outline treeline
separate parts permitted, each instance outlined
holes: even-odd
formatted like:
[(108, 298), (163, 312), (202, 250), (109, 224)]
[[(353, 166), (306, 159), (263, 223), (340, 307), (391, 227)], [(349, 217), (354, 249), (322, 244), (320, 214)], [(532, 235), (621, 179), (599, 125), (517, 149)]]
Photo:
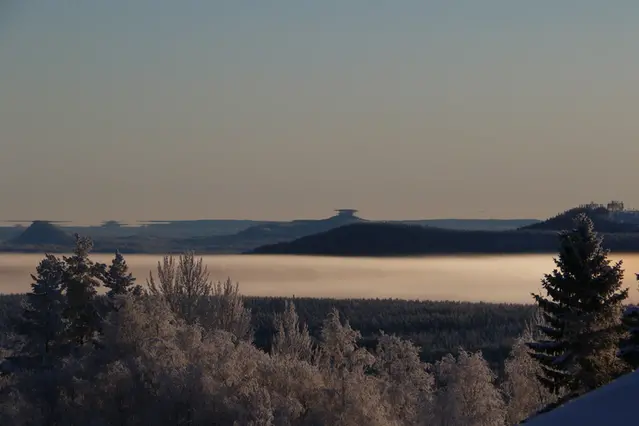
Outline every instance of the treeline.
[[(508, 355), (514, 340), (524, 331), (527, 322), (532, 318), (534, 309), (532, 305), (462, 302), (448, 301), (415, 301), (396, 299), (341, 299), (319, 298), (294, 298), (294, 302), (301, 321), (306, 324), (312, 337), (319, 340), (323, 321), (332, 309), (337, 309), (343, 317), (348, 319), (350, 324), (362, 334), (361, 345), (368, 348), (374, 347), (381, 331), (408, 339), (421, 348), (420, 354), (422, 361), (433, 362), (450, 353), (455, 353), (462, 347), (472, 351), (481, 350), (487, 360), (495, 367), (501, 366)], [(273, 317), (284, 309), (286, 299), (273, 297), (245, 297), (245, 305), (252, 313), (256, 345), (268, 351), (274, 331)]]
[[(372, 314), (372, 310), (359, 310), (360, 300), (342, 301), (341, 312), (334, 306), (325, 314), (328, 301), (295, 300), (245, 299), (231, 281), (212, 283), (205, 266), (191, 252), (176, 258), (167, 255), (149, 278), (145, 290), (136, 284), (119, 252), (109, 266), (90, 260), (91, 241), (79, 238), (72, 257), (46, 256), (38, 266), (31, 289), (19, 306), (4, 310), (8, 328), (3, 344), (0, 384), (0, 424), (25, 425), (391, 425), (447, 425), (494, 426), (518, 424), (526, 418), (605, 384), (639, 365), (639, 311), (623, 307), (629, 291), (621, 288), (622, 264), (610, 264), (588, 217), (579, 217), (575, 229), (561, 234), (557, 268), (541, 280), (546, 294), (534, 296), (538, 308), (522, 330), (502, 366), (493, 370), (481, 352), (461, 348), (432, 362), (424, 362), (415, 343), (388, 330), (382, 334), (376, 322), (401, 330), (404, 336), (432, 333), (434, 342), (440, 337), (435, 327), (460, 329), (460, 325), (492, 327), (508, 316), (496, 314), (492, 305), (476, 305), (476, 315), (463, 313), (462, 304), (434, 304), (428, 312), (417, 302), (402, 302), (408, 309)], [(348, 315), (368, 328), (368, 340), (344, 317)], [(107, 289), (104, 298), (96, 295), (99, 287)], [(262, 305), (262, 315), (250, 311)], [(268, 306), (276, 313), (265, 314)]]
[[(287, 300), (294, 303), (301, 322), (307, 324), (311, 338), (319, 342), (323, 320), (335, 308), (362, 336), (358, 343), (369, 349), (375, 346), (382, 331), (411, 341), (420, 347), (420, 359), (426, 362), (434, 362), (449, 353), (456, 353), (462, 347), (470, 351), (481, 351), (486, 359), (496, 370), (500, 369), (509, 353), (514, 340), (523, 332), (534, 311), (533, 305), (482, 303), (443, 301), (414, 301), (398, 299), (351, 299), (259, 297), (244, 296), (243, 306), (250, 311), (255, 345), (266, 352), (270, 351), (275, 330), (274, 321), (276, 313), (283, 311)], [(25, 295), (0, 295), (0, 348), (3, 337), (8, 335), (10, 318), (19, 315)]]

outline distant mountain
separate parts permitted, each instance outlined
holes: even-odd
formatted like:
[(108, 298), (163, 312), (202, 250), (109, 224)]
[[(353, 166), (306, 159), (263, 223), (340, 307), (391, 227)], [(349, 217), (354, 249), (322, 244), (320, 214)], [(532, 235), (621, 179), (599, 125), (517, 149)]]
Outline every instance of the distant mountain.
[(326, 231), (334, 228), (353, 223), (364, 222), (364, 220), (356, 216), (348, 217), (337, 215), (326, 219), (316, 220), (296, 220), (291, 222), (275, 223), (253, 226), (236, 234), (235, 237), (253, 239), (274, 238), (290, 240), (304, 236)]
[(71, 247), (74, 245), (75, 241), (74, 237), (65, 232), (57, 226), (45, 221), (35, 221), (19, 235), (8, 241), (8, 244), (22, 246), (48, 246)]
[(275, 222), (256, 225), (232, 235), (218, 235), (180, 240), (180, 244), (188, 245), (199, 251), (242, 252), (267, 244), (290, 241), (306, 236), (330, 230), (347, 224), (365, 222), (365, 220), (354, 215), (351, 210), (345, 210), (334, 216), (325, 219), (315, 220), (297, 220), (289, 222)]
[[(344, 256), (398, 256), (435, 254), (555, 252), (557, 247), (556, 231), (573, 227), (572, 218), (585, 209), (573, 209), (546, 221), (535, 223), (533, 219), (496, 220), (490, 219), (437, 219), (418, 221), (374, 222), (358, 217), (355, 210), (342, 209), (335, 215), (321, 220), (296, 220), (288, 222), (254, 222), (251, 227), (250, 221), (231, 221), (239, 232), (227, 234), (201, 234), (206, 229), (222, 232), (222, 221), (184, 221), (180, 232), (176, 228), (168, 232), (149, 232), (150, 228), (158, 229), (165, 225), (158, 224), (145, 228), (121, 226), (79, 227), (60, 227), (48, 221), (35, 221), (26, 229), (18, 229), (5, 233), (4, 240), (0, 242), (0, 252), (65, 252), (74, 245), (73, 232), (94, 238), (94, 252), (112, 252), (116, 249), (126, 253), (176, 253), (191, 249), (203, 254), (262, 253), (310, 254)], [(595, 223), (596, 230), (605, 235), (605, 243), (610, 250), (639, 251), (639, 226), (619, 221), (599, 210), (587, 209)], [(517, 229), (511, 229), (522, 222), (527, 225)]]
[[(237, 253), (267, 244), (294, 240), (301, 237), (325, 231), (351, 223), (366, 222), (367, 220), (357, 216), (357, 211), (352, 209), (339, 209), (334, 216), (317, 220), (269, 221), (237, 220), (217, 220), (147, 221), (141, 226), (134, 226), (114, 220), (105, 221), (96, 226), (80, 226), (58, 221), (46, 221), (60, 228), (69, 235), (78, 234), (92, 238), (96, 244), (94, 251), (111, 251), (115, 247), (119, 247), (128, 252), (150, 252), (157, 253), (172, 247), (176, 250), (186, 248), (218, 253)], [(533, 219), (456, 219), (435, 219), (383, 221), (389, 223), (423, 225), (449, 229), (482, 230), (505, 230), (514, 229), (540, 221)], [(25, 227), (6, 226), (0, 228), (0, 250), (11, 250), (11, 240), (24, 231)], [(34, 250), (38, 246), (29, 246)], [(19, 245), (23, 251), (25, 246)]]
[(265, 223), (264, 221), (242, 220), (185, 220), (181, 221), (156, 222), (151, 221), (139, 227), (131, 228), (137, 235), (154, 236), (168, 238), (192, 238), (205, 236), (224, 235), (234, 234), (255, 225)]
[(20, 226), (2, 226), (4, 227), (0, 227), (0, 241), (6, 241), (16, 237), (18, 235), (23, 232), (25, 228)]
[(541, 222), (525, 226), (519, 229), (533, 231), (539, 230), (552, 231), (558, 231), (573, 228), (574, 220), (577, 215), (584, 213), (592, 220), (596, 231), (603, 233), (616, 233), (639, 232), (639, 226), (636, 224), (619, 222), (614, 220), (607, 209), (604, 207), (593, 208), (589, 207), (581, 207), (568, 210), (558, 215)]

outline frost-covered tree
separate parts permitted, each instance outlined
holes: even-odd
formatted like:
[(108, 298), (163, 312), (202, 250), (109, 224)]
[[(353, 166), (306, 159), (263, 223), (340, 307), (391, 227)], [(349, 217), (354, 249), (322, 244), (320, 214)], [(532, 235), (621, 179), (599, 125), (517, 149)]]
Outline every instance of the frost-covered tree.
[(342, 378), (344, 372), (357, 371), (364, 371), (364, 368), (374, 364), (374, 357), (363, 348), (359, 348), (357, 342), (361, 337), (360, 332), (353, 330), (347, 320), (343, 323), (337, 310), (334, 307), (323, 322), (321, 333), (321, 341), (320, 345), (321, 353), (321, 364), (327, 371), (336, 373)]
[[(620, 343), (619, 356), (634, 370), (639, 368), (639, 306), (634, 305), (626, 307), (622, 318), (622, 322), (628, 334)], [(637, 279), (639, 282), (639, 274), (637, 274)]]
[(35, 275), (30, 275), (34, 282), (31, 285), (31, 289), (23, 303), (23, 310), (16, 322), (16, 331), (26, 339), (22, 350), (23, 354), (35, 357), (38, 366), (44, 368), (51, 367), (55, 364), (54, 360), (60, 357), (59, 349), (63, 345), (66, 324), (63, 316), (66, 304), (66, 300), (63, 291), (63, 281), (65, 274), (65, 263), (53, 255), (47, 254), (43, 260), (37, 266)]
[(253, 330), (251, 324), (251, 310), (244, 306), (244, 298), (240, 292), (239, 283), (234, 284), (229, 277), (224, 281), (219, 281), (213, 284), (211, 295), (202, 301), (200, 305), (198, 317), (205, 330), (217, 330), (225, 331), (232, 334), (238, 340), (253, 341)]
[(357, 342), (361, 337), (360, 333), (352, 329), (347, 320), (343, 325), (338, 311), (334, 308), (324, 321), (321, 331), (320, 354), (319, 365), (330, 385), (332, 397), (329, 404), (333, 407), (337, 419), (342, 419), (348, 415), (348, 410), (354, 408), (350, 398), (357, 394), (351, 389), (364, 387), (366, 370), (372, 366), (375, 360), (373, 356), (366, 350), (358, 347)]
[(434, 425), (447, 426), (463, 425), (468, 426), (499, 426), (505, 424), (505, 410), (503, 398), (494, 383), (496, 375), (490, 368), (480, 352), (472, 354), (461, 349), (457, 358), (450, 354), (446, 356), (435, 364), (436, 379), (439, 385), (437, 390)]
[(608, 251), (602, 247), (602, 238), (595, 233), (592, 221), (583, 213), (576, 218), (574, 230), (560, 233), (560, 252), (555, 261), (557, 268), (543, 278), (542, 284), (547, 296), (533, 294), (534, 298), (542, 311), (546, 325), (539, 327), (545, 337), (529, 344), (533, 351), (532, 356), (541, 363), (543, 371), (540, 380), (554, 394), (564, 388), (572, 394), (584, 392), (598, 387), (614, 378), (621, 370), (621, 365), (616, 356), (616, 350), (622, 331), (620, 323), (622, 305), (628, 294), (627, 289), (622, 289), (623, 272), (621, 261), (613, 264), (608, 260)]
[(554, 401), (555, 398), (539, 380), (542, 370), (540, 364), (530, 356), (530, 350), (527, 344), (534, 340), (534, 331), (533, 327), (527, 327), (522, 335), (515, 340), (510, 354), (504, 364), (504, 380), (501, 384), (502, 392), (506, 402), (506, 425), (518, 424)]
[(174, 313), (191, 325), (196, 322), (198, 310), (203, 300), (209, 297), (213, 290), (213, 285), (210, 280), (208, 269), (203, 263), (202, 257), (196, 260), (194, 252), (187, 252), (178, 257), (177, 262), (173, 256), (164, 256), (163, 260), (157, 264), (157, 282), (151, 271), (147, 283), (150, 294), (164, 299)]
[(189, 325), (175, 316), (165, 303), (156, 298), (125, 298), (122, 309), (111, 312), (104, 328), (105, 348), (114, 356), (90, 363), (101, 367), (94, 380), (101, 386), (91, 386), (91, 382), (76, 381), (77, 392), (82, 395), (82, 403), (72, 407), (73, 417), (81, 419), (90, 413), (90, 419), (98, 424), (165, 424), (317, 425), (321, 424), (386, 426), (399, 424), (390, 417), (387, 405), (376, 390), (376, 382), (357, 370), (352, 377), (347, 373), (348, 382), (345, 409), (339, 407), (335, 397), (339, 383), (317, 366), (291, 357), (265, 354), (247, 341), (238, 341), (231, 333), (220, 331), (203, 334), (198, 324)]
[(300, 324), (298, 315), (296, 311), (294, 303), (290, 301), (285, 301), (285, 308), (283, 313), (274, 315), (274, 325), (276, 332), (273, 341), (271, 350), (272, 354), (280, 356), (288, 356), (292, 358), (309, 362), (313, 361), (315, 350), (314, 345), (306, 324)]
[(67, 322), (67, 332), (69, 339), (79, 346), (93, 340), (100, 327), (101, 321), (95, 301), (97, 289), (101, 284), (100, 280), (101, 270), (100, 265), (95, 264), (89, 257), (93, 244), (91, 239), (76, 235), (76, 245), (71, 256), (64, 256), (63, 260), (65, 264), (63, 283), (63, 287), (66, 297), (66, 307), (63, 315)]
[(127, 295), (138, 296), (142, 294), (142, 287), (135, 284), (136, 279), (129, 271), (126, 261), (120, 252), (116, 251), (115, 255), (111, 263), (108, 267), (105, 267), (103, 278), (103, 284), (108, 290), (106, 294), (109, 299), (113, 301), (116, 296), (121, 295)]
[(381, 383), (383, 395), (389, 402), (394, 415), (405, 424), (414, 425), (420, 424), (430, 419), (433, 399), (434, 383), (433, 377), (427, 370), (427, 366), (420, 361), (419, 350), (412, 342), (402, 339), (397, 336), (381, 333), (375, 352), (375, 361), (373, 368), (375, 375), (381, 379)]
[[(120, 309), (110, 312), (104, 324), (102, 343), (103, 350), (92, 352), (88, 365), (98, 366), (98, 371), (92, 372), (91, 381), (85, 375), (75, 380), (76, 392), (82, 394), (83, 404), (73, 409), (77, 417), (91, 413), (90, 421), (106, 424), (128, 424), (132, 425), (153, 424), (188, 424), (185, 419), (190, 411), (192, 400), (189, 395), (198, 382), (189, 383), (186, 378), (190, 354), (193, 361), (198, 357), (192, 344), (199, 345), (198, 329), (189, 327), (171, 311), (164, 301), (156, 298), (131, 298), (119, 296)], [(91, 383), (99, 383), (98, 388)]]

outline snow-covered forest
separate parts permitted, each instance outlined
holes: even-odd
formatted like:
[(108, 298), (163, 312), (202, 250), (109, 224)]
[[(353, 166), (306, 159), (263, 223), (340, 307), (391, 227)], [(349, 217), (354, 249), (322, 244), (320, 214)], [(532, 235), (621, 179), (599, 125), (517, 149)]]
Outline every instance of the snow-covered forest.
[(127, 268), (125, 258), (118, 252), (109, 266), (91, 261), (91, 241), (78, 237), (75, 252), (70, 257), (46, 255), (34, 273), (32, 288), (17, 311), (7, 319), (8, 328), (1, 341), (0, 424), (23, 425), (442, 425), (495, 426), (514, 425), (605, 384), (638, 367), (638, 311), (624, 305), (628, 290), (621, 288), (622, 264), (611, 264), (588, 218), (580, 217), (573, 230), (561, 234), (557, 268), (541, 279), (546, 294), (533, 296), (537, 306), (502, 366), (495, 368), (486, 361), (482, 353), (461, 349), (427, 364), (420, 357), (420, 348), (412, 341), (393, 334), (382, 334), (372, 347), (361, 345), (361, 335), (336, 308), (325, 316), (316, 339), (300, 319), (293, 300), (272, 317), (272, 336), (267, 350), (255, 344), (255, 331), (238, 285), (230, 281), (212, 283), (205, 267), (193, 253), (165, 257), (143, 286), (137, 285)]

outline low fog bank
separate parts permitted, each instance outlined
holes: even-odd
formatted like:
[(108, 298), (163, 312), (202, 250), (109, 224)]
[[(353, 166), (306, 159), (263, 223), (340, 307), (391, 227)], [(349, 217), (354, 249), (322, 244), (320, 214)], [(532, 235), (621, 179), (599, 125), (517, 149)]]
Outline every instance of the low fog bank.
[[(243, 294), (250, 296), (284, 296), (346, 298), (390, 298), (524, 303), (533, 303), (530, 294), (541, 290), (540, 280), (544, 273), (549, 273), (553, 268), (552, 256), (542, 255), (464, 256), (408, 258), (336, 258), (285, 256), (214, 256), (203, 256), (213, 279), (222, 280), (229, 277), (240, 283)], [(28, 291), (31, 281), (29, 275), (43, 256), (35, 254), (0, 254), (0, 293), (23, 293)], [(132, 273), (143, 284), (150, 271), (154, 271), (160, 257), (155, 255), (124, 255)], [(612, 254), (612, 259), (623, 259), (626, 272), (625, 284), (634, 290), (636, 284), (634, 272), (639, 272), (639, 254)], [(98, 262), (110, 263), (112, 255), (95, 254), (91, 257)], [(638, 291), (630, 291), (630, 302), (639, 302)]]

